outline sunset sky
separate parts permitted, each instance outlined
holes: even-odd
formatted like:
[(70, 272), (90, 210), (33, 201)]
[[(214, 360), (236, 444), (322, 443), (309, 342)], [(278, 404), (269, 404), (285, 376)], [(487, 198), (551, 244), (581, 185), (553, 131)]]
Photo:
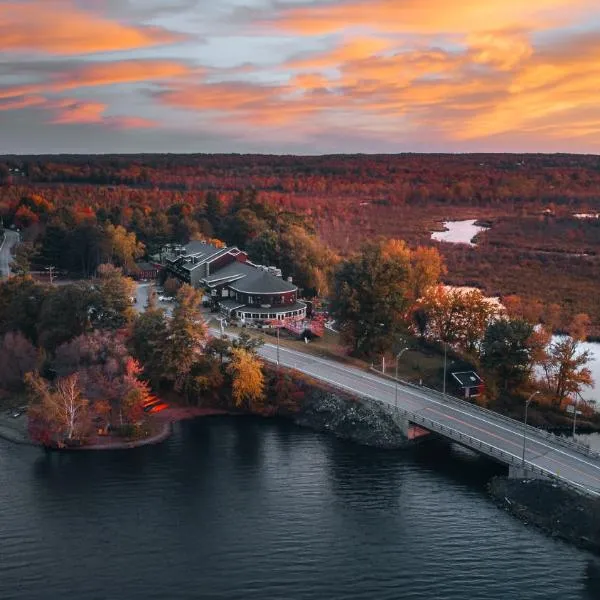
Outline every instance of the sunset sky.
[(600, 152), (600, 0), (13, 0), (0, 2), (0, 153), (97, 152), (251, 152), (280, 153), (513, 151), (522, 152)]

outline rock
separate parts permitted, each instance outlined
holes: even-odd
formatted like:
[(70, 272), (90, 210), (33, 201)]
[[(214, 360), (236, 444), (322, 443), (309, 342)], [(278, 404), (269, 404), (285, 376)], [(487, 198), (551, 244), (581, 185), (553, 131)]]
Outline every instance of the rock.
[(317, 385), (310, 385), (304, 384), (305, 400), (301, 409), (294, 419), (297, 424), (319, 431), (328, 431), (341, 438), (353, 441), (363, 445), (387, 449), (406, 448), (410, 443), (404, 434), (401, 426), (385, 408), (381, 403), (367, 398), (354, 398), (322, 388)]
[(579, 494), (573, 491), (559, 487), (551, 482), (542, 480), (523, 480), (495, 477), (489, 482), (488, 489), (493, 498), (507, 510), (527, 524), (534, 524), (552, 536), (563, 539), (593, 552), (600, 553), (600, 500)]

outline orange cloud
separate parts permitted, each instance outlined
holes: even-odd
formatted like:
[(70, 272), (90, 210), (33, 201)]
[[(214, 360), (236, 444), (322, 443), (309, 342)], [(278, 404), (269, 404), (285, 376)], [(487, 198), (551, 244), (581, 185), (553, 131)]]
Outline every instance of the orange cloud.
[(40, 105), (46, 103), (46, 98), (37, 95), (35, 96), (11, 97), (6, 101), (2, 101), (0, 95), (0, 111), (17, 110)]
[(172, 43), (183, 40), (182, 36), (158, 27), (143, 27), (119, 23), (79, 9), (71, 0), (28, 0), (21, 2), (14, 1), (0, 3), (0, 51), (35, 52), (43, 52), (58, 55), (69, 55), (128, 50)]
[(527, 28), (544, 28), (570, 22), (585, 11), (596, 7), (596, 0), (501, 0), (462, 0), (455, 2), (444, 0), (368, 0), (356, 0), (317, 6), (283, 9), (273, 22), (281, 27), (299, 33), (309, 35), (330, 33), (351, 27), (371, 28), (379, 31), (427, 34), (436, 34), (451, 32), (470, 33), (492, 29)]

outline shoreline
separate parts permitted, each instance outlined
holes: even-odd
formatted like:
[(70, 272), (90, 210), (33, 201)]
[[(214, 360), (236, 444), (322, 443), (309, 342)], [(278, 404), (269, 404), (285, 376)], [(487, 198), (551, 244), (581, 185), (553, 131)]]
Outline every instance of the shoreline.
[[(193, 407), (171, 407), (152, 417), (160, 430), (148, 437), (137, 440), (107, 440), (107, 443), (97, 443), (76, 447), (68, 447), (62, 448), (46, 447), (31, 440), (23, 426), (23, 419), (27, 419), (25, 415), (13, 421), (0, 422), (0, 438), (15, 444), (40, 448), (50, 451), (68, 452), (73, 451), (100, 451), (132, 449), (149, 445), (155, 445), (163, 442), (171, 436), (174, 423), (191, 419), (213, 416), (232, 416), (238, 413), (220, 409)], [(13, 428), (12, 423), (19, 426)]]

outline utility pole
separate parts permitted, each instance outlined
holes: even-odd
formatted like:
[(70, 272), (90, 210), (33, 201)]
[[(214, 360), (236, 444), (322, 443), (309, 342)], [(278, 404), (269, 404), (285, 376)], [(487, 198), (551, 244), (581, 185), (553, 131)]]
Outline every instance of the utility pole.
[(53, 266), (46, 267), (46, 270), (50, 271), (49, 272), (49, 277), (50, 285), (53, 285), (53, 272), (55, 269), (55, 267)]

